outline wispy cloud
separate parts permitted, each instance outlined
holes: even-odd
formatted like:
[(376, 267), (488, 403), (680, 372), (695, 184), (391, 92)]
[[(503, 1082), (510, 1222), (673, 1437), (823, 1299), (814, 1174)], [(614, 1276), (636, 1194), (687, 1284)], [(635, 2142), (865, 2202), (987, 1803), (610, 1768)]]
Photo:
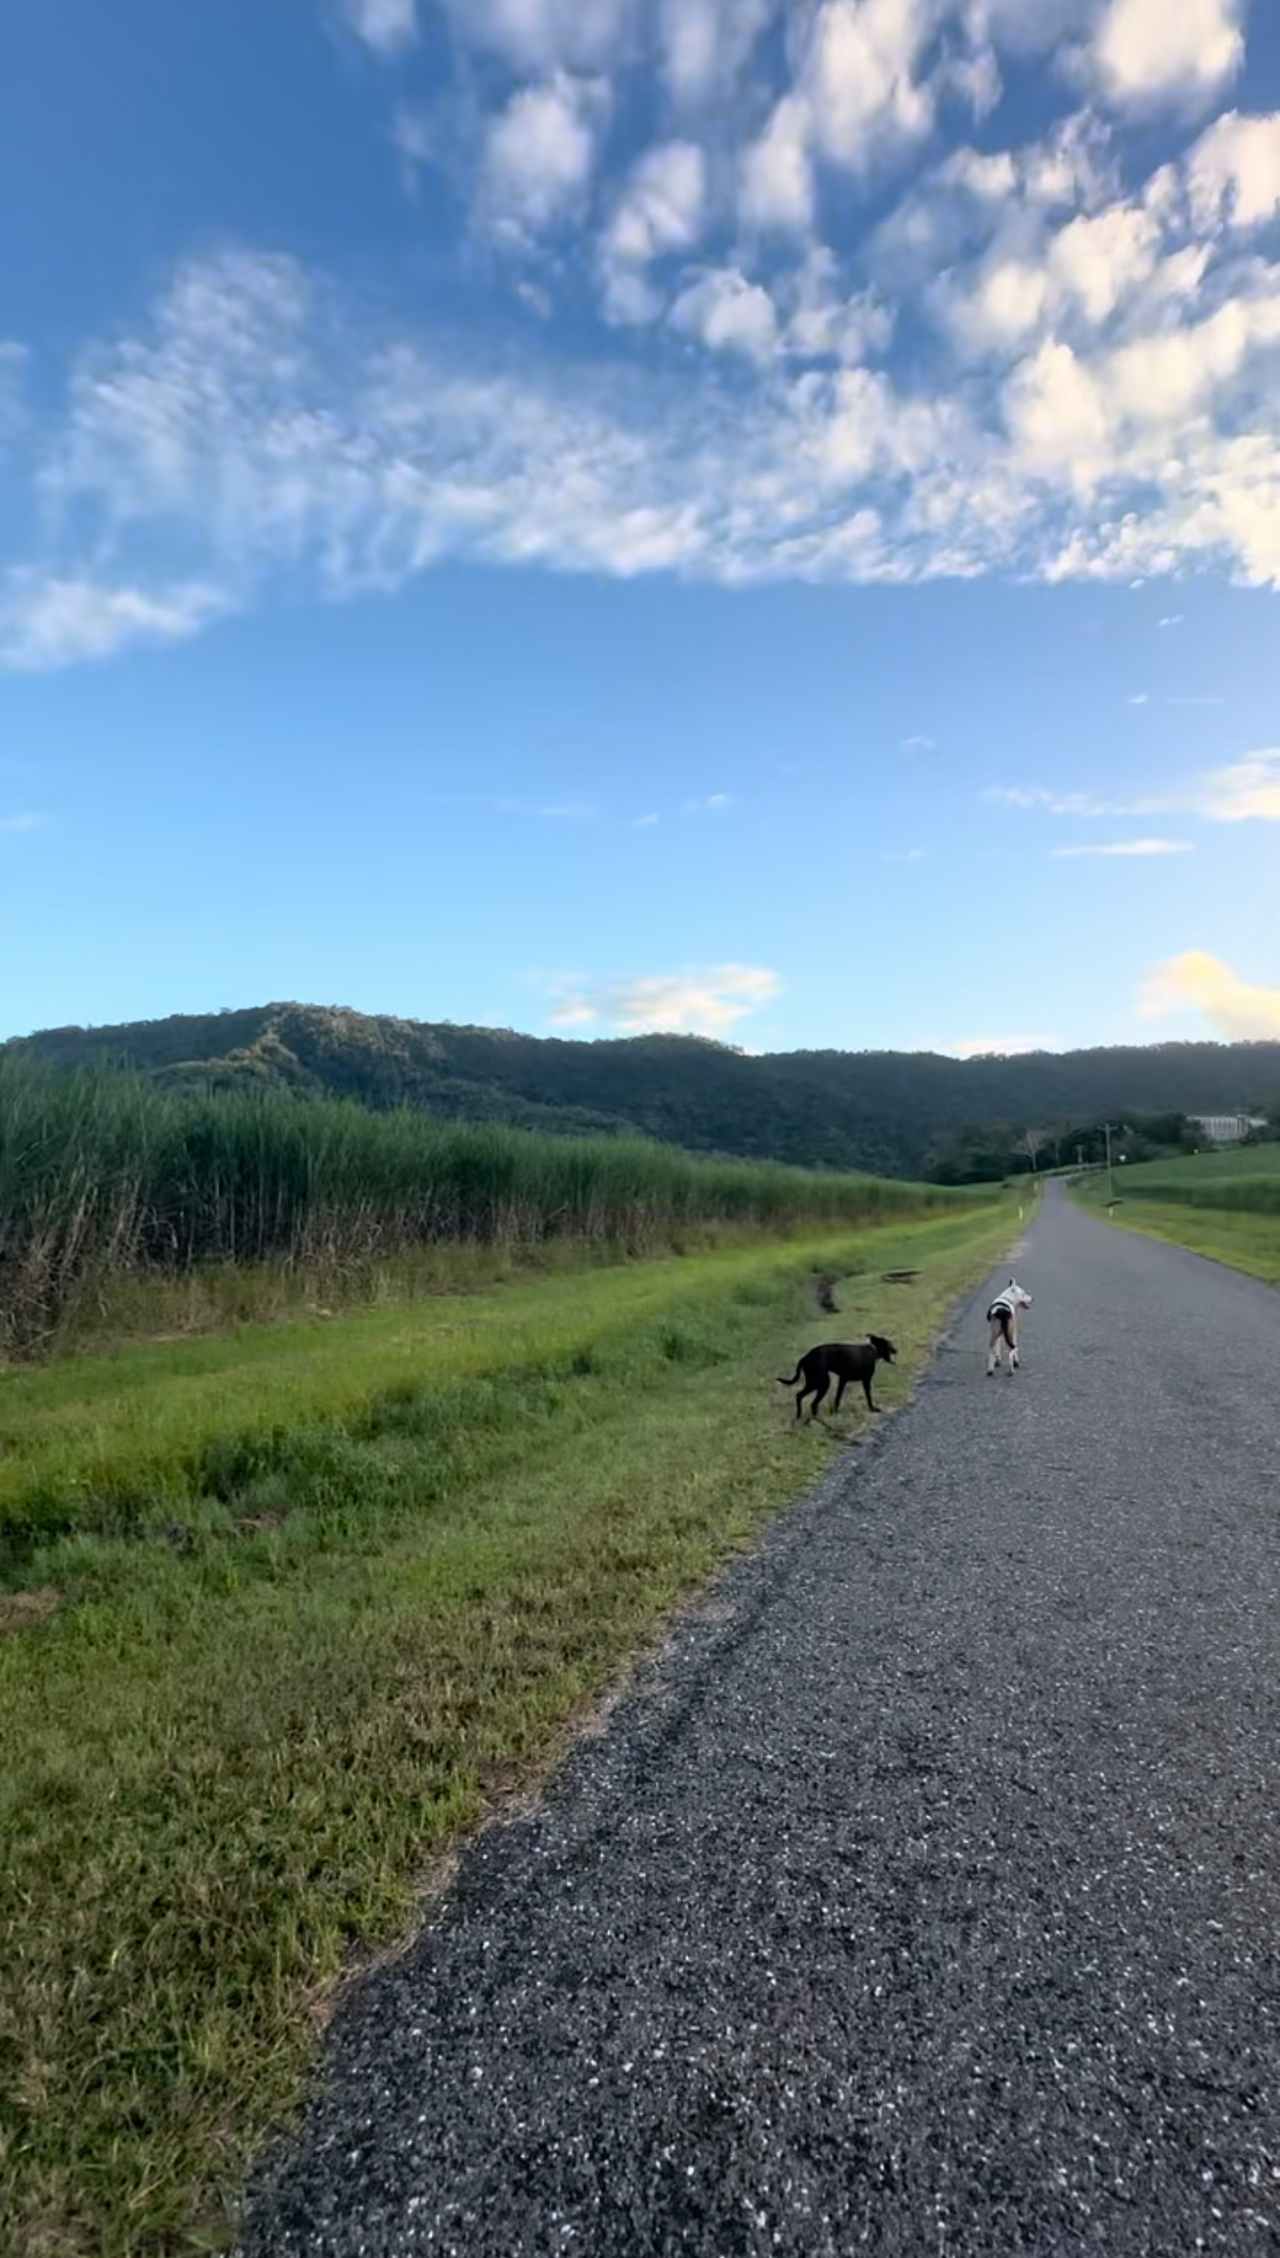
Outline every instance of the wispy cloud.
[(937, 742), (933, 737), (922, 734), (914, 734), (906, 737), (901, 741), (902, 749), (909, 751), (931, 751), (937, 749)]
[(1022, 810), (1039, 810), (1055, 817), (1114, 817), (1134, 812), (1129, 805), (1107, 800), (1087, 792), (1063, 792), (1043, 787), (1001, 787), (988, 787), (982, 795), (986, 800)]
[(724, 792), (717, 792), (704, 796), (687, 799), (682, 806), (682, 812), (686, 814), (711, 813), (722, 812), (733, 804), (733, 796)]
[(1239, 762), (1205, 773), (1184, 803), (1206, 819), (1220, 824), (1253, 821), (1280, 822), (1280, 747), (1255, 751)]
[(660, 823), (660, 816), (655, 812), (649, 812), (632, 819), (631, 828), (636, 829), (646, 829), (655, 827)]
[(30, 833), (45, 827), (48, 821), (47, 814), (42, 811), (27, 810), (0, 817), (0, 833), (12, 835)]
[(25, 393), (27, 373), (30, 357), (28, 349), (17, 341), (0, 339), (0, 451), (5, 450), (24, 433), (28, 420), (28, 405)]
[(382, 58), (390, 59), (402, 53), (416, 42), (418, 35), (416, 0), (343, 0), (343, 12), (352, 30)]
[(1206, 821), (1225, 824), (1252, 821), (1280, 821), (1280, 748), (1266, 748), (1251, 753), (1241, 760), (1206, 772), (1173, 789), (1114, 802), (1086, 792), (1061, 793), (1049, 787), (989, 787), (982, 795), (989, 802), (1027, 811), (1039, 811), (1055, 818), (1129, 818), (1163, 814), (1189, 814)]
[(1158, 1019), (1174, 1015), (1190, 1006), (1202, 1013), (1216, 1031), (1232, 1040), (1254, 1040), (1280, 1037), (1280, 987), (1249, 983), (1222, 960), (1204, 951), (1189, 951), (1163, 962), (1148, 976), (1139, 997), (1139, 1010), (1145, 1018)]
[(496, 812), (506, 815), (572, 824), (593, 822), (600, 812), (593, 803), (583, 799), (571, 798), (560, 801), (538, 802), (502, 796), (491, 802)]
[(1013, 1056), (1037, 1051), (1062, 1049), (1059, 1037), (1045, 1033), (1015, 1033), (1000, 1035), (978, 1035), (940, 1042), (926, 1046), (946, 1055), (962, 1059), (991, 1056)]
[(198, 582), (154, 589), (14, 571), (0, 587), (0, 664), (16, 671), (39, 671), (110, 656), (134, 643), (157, 644), (185, 640), (231, 607), (223, 590)]
[(1183, 623), (1184, 615), (1179, 613), (1162, 616), (1158, 621), (1158, 627), (1164, 631)]
[(1150, 694), (1146, 692), (1130, 695), (1127, 702), (1131, 706), (1140, 707), (1150, 704)]
[(1193, 842), (1154, 836), (1113, 842), (1059, 846), (1050, 850), (1055, 859), (1071, 859), (1089, 857), (1112, 858), (1153, 858), (1184, 854), (1193, 851)]
[(903, 864), (915, 864), (927, 859), (928, 850), (917, 846), (903, 850), (886, 850), (881, 857), (886, 863)]
[(695, 972), (649, 976), (571, 989), (560, 995), (549, 1017), (558, 1028), (599, 1026), (630, 1035), (648, 1032), (685, 1032), (724, 1037), (737, 1023), (775, 998), (782, 990), (778, 973), (764, 968), (731, 963)]

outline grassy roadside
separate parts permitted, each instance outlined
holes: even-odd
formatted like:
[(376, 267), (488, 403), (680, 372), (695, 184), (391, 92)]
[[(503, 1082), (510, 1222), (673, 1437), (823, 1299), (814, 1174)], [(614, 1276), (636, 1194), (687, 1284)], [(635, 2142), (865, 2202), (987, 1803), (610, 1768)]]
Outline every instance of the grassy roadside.
[[(1109, 1219), (1117, 1225), (1177, 1245), (1258, 1278), (1272, 1286), (1280, 1286), (1280, 1147), (1267, 1146), (1206, 1154), (1171, 1163), (1151, 1163), (1127, 1171), (1117, 1188), (1124, 1195)], [(1106, 1215), (1106, 1179), (1095, 1175), (1074, 1185), (1072, 1196), (1093, 1214)]]
[[(1178, 1203), (1143, 1202), (1121, 1204), (1109, 1219), (1120, 1227), (1169, 1242), (1256, 1277), (1273, 1286), (1280, 1286), (1280, 1219), (1243, 1212), (1192, 1207)], [(1105, 1215), (1103, 1202), (1084, 1201), (1090, 1211)]]
[[(45, 1528), (27, 1512), (2, 1609), (27, 1626), (0, 1640), (4, 1983), (0, 2003), (0, 2239), (29, 2258), (129, 2258), (218, 2246), (248, 2153), (296, 2096), (318, 2007), (350, 1956), (404, 1930), (424, 1867), (508, 1785), (551, 1760), (571, 1719), (683, 1595), (829, 1460), (829, 1436), (789, 1426), (790, 1400), (773, 1380), (820, 1331), (891, 1330), (904, 1360), (881, 1384), (886, 1403), (902, 1402), (951, 1297), (995, 1261), (1016, 1231), (1014, 1202), (788, 1247), (608, 1273), (410, 1313), (380, 1312), (308, 1333), (308, 1352), (282, 1328), (248, 1344), (203, 1342), (58, 1368), (16, 1376), (0, 1398), (11, 1455), (26, 1434), (28, 1489), (61, 1502)], [(846, 1274), (840, 1320), (814, 1319), (811, 1270), (818, 1259)], [(919, 1264), (916, 1287), (888, 1288), (879, 1272)], [(113, 1465), (117, 1478), (106, 1516), (99, 1492)]]

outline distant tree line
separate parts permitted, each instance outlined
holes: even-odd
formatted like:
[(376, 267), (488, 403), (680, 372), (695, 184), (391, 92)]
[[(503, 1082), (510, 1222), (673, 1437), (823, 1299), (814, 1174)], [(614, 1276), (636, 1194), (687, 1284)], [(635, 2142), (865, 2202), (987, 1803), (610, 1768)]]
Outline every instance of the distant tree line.
[(1182, 1147), (1185, 1114), (1239, 1109), (1280, 1117), (1280, 1043), (1175, 1043), (961, 1060), (928, 1052), (802, 1051), (753, 1057), (727, 1045), (684, 1034), (586, 1042), (285, 1003), (101, 1028), (60, 1027), (2, 1047), (63, 1067), (106, 1061), (137, 1068), (165, 1086), (224, 1090), (277, 1089), (311, 1097), (347, 1096), (378, 1112), (409, 1103), (442, 1120), (480, 1120), (574, 1136), (643, 1132), (691, 1151), (957, 1183), (978, 1182), (1075, 1160), (1075, 1144), (1093, 1158), (1103, 1120), (1126, 1122), (1152, 1153)]

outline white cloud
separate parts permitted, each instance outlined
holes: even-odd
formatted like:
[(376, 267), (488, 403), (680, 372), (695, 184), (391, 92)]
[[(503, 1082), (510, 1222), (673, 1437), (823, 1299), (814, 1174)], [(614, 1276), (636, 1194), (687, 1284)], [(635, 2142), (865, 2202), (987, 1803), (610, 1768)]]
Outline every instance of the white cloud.
[(788, 356), (802, 362), (830, 358), (853, 366), (888, 347), (894, 331), (894, 312), (875, 291), (848, 292), (842, 287), (839, 262), (829, 247), (811, 243), (802, 262), (780, 281), (779, 301), (787, 310), (781, 345)]
[(538, 803), (507, 797), (499, 797), (492, 804), (498, 813), (561, 822), (578, 823), (595, 821), (598, 811), (593, 803), (580, 799), (568, 799), (560, 802)]
[(1005, 395), (1005, 414), (1010, 437), (1020, 459), (1033, 474), (1054, 476), (1081, 492), (1097, 485), (1110, 459), (1113, 425), (1108, 403), (1093, 369), (1067, 344), (1049, 340), (1013, 371)]
[(914, 734), (908, 736), (902, 740), (902, 749), (910, 751), (931, 751), (937, 749), (937, 741), (928, 735)]
[(1051, 851), (1055, 859), (1073, 859), (1085, 857), (1118, 858), (1156, 858), (1193, 852), (1192, 842), (1158, 837), (1146, 837), (1123, 841), (1054, 847)]
[(550, 1013), (550, 1023), (558, 1029), (565, 1030), (592, 1025), (597, 1021), (599, 1014), (596, 1006), (584, 1000), (567, 999)]
[(1055, 817), (1081, 817), (1088, 818), (1124, 815), (1133, 812), (1126, 804), (1107, 800), (1086, 792), (1059, 792), (1047, 787), (996, 786), (987, 788), (982, 795), (984, 799), (1023, 810), (1040, 810)]
[(394, 109), (390, 130), (390, 138), (400, 160), (402, 182), (410, 193), (416, 191), (419, 172), (438, 154), (429, 118), (423, 110), (410, 104), (400, 103)]
[(382, 57), (389, 58), (401, 53), (416, 42), (418, 31), (415, 0), (344, 0), (344, 11), (351, 28)]
[(814, 180), (809, 148), (811, 125), (809, 106), (803, 98), (789, 93), (778, 101), (762, 133), (746, 149), (742, 158), (739, 203), (740, 216), (748, 227), (804, 234), (812, 227), (814, 212)]
[(675, 140), (652, 148), (637, 161), (626, 190), (615, 211), (605, 239), (608, 253), (618, 259), (643, 265), (669, 252), (688, 249), (697, 241), (703, 223), (706, 194), (706, 169), (702, 149), (695, 143)]
[(644, 977), (570, 991), (562, 996), (551, 1015), (552, 1023), (561, 1027), (605, 1023), (629, 1035), (651, 1032), (685, 1032), (723, 1038), (739, 1021), (775, 998), (782, 990), (776, 971), (732, 963), (697, 972)]
[(1083, 28), (1094, 5), (1094, 0), (980, 0), (978, 12), (988, 33), (1004, 49), (1023, 58), (1032, 57), (1056, 48), (1070, 35)]
[(934, 9), (924, 0), (823, 0), (813, 19), (799, 81), (811, 113), (816, 141), (830, 162), (864, 173), (883, 157), (926, 136), (934, 122), (934, 97), (916, 75), (935, 25)]
[(541, 285), (526, 278), (520, 278), (514, 284), (515, 295), (539, 321), (546, 322), (551, 318), (554, 308), (554, 303), (550, 293)]
[(659, 815), (655, 812), (650, 812), (632, 819), (631, 828), (636, 829), (646, 829), (656, 827), (660, 821)]
[(695, 246), (706, 218), (706, 164), (698, 144), (678, 140), (653, 147), (636, 163), (603, 236), (600, 251), (606, 317), (620, 323), (640, 323), (656, 320), (663, 302), (649, 283), (647, 271), (654, 260)]
[[(1280, 822), (1280, 747), (1254, 751), (1240, 761), (1204, 773), (1186, 784), (1126, 801), (1108, 800), (1088, 792), (1059, 792), (1047, 787), (989, 787), (982, 795), (985, 800), (1027, 811), (1039, 811), (1055, 818), (1141, 817), (1156, 814), (1190, 814), (1214, 823)], [(1096, 852), (1093, 848), (1056, 852)], [(1150, 842), (1139, 843), (1149, 851)]]
[(1196, 811), (1210, 821), (1227, 824), (1248, 821), (1280, 822), (1280, 747), (1253, 752), (1240, 762), (1209, 772), (1198, 782), (1192, 801)]
[(732, 796), (724, 792), (716, 792), (709, 795), (688, 799), (682, 804), (682, 812), (686, 814), (719, 813), (733, 804)]
[(935, 303), (955, 342), (970, 355), (979, 359), (1018, 346), (1039, 328), (1051, 305), (1048, 276), (1038, 264), (1028, 259), (996, 256), (966, 288), (955, 276), (945, 277), (936, 294)]
[(1150, 693), (1144, 692), (1131, 695), (1128, 699), (1128, 704), (1135, 707), (1145, 706), (1150, 703)]
[(1145, 0), (1108, 0), (1088, 54), (1092, 72), (1102, 92), (1119, 107), (1141, 109), (1170, 103), (1180, 107), (1201, 107), (1240, 69), (1244, 58), (1243, 17), (1246, 0)]
[[(85, 349), (71, 366), (64, 410), (43, 408), (23, 452), (36, 466), (26, 578), (8, 583), (8, 664), (179, 634), (278, 585), (334, 596), (394, 587), (444, 557), (615, 575), (671, 570), (733, 586), (760, 581), (897, 582), (988, 574), (1153, 581), (1210, 569), (1280, 590), (1280, 264), (1218, 235), (1195, 311), (1166, 284), (1186, 203), (1118, 199), (1095, 133), (1074, 121), (1031, 151), (956, 154), (927, 173), (928, 195), (893, 223), (929, 245), (923, 269), (872, 254), (876, 287), (861, 287), (846, 251), (810, 240), (781, 259), (764, 238), (726, 249), (738, 174), (723, 140), (669, 139), (648, 150), (621, 185), (596, 240), (593, 271), (611, 319), (649, 322), (654, 335), (630, 355), (616, 338), (593, 359), (578, 320), (572, 353), (559, 349), (547, 289), (568, 302), (585, 231), (556, 242), (526, 289), (518, 345), (362, 311), (324, 274), (245, 249), (190, 261), (136, 331)], [(556, 73), (519, 89), (481, 135), (480, 213), (523, 246), (589, 213), (609, 94), (600, 83)], [(943, 338), (924, 337), (931, 267), (941, 257), (1007, 335), (956, 369)], [(439, 118), (402, 116), (404, 161), (426, 162)], [(796, 69), (808, 69), (809, 43), (796, 34)], [(1160, 240), (1145, 282), (1151, 221)], [(1060, 195), (1078, 206), (1061, 226)]]
[(943, 1055), (963, 1059), (994, 1056), (1004, 1057), (1063, 1048), (1060, 1039), (1052, 1034), (1015, 1033), (1004, 1035), (984, 1035), (944, 1041), (924, 1047), (939, 1050)]
[(771, 359), (777, 347), (777, 323), (773, 302), (763, 287), (749, 282), (737, 268), (717, 268), (701, 274), (682, 291), (672, 306), (669, 318), (673, 327), (699, 339), (708, 349), (737, 351), (759, 362)]
[(1190, 1005), (1203, 1014), (1217, 1032), (1231, 1040), (1256, 1040), (1280, 1037), (1280, 988), (1248, 983), (1223, 961), (1206, 952), (1193, 950), (1165, 961), (1149, 975), (1139, 998), (1139, 1010), (1145, 1018), (1156, 1019), (1176, 1014)]
[(1092, 215), (1081, 215), (1068, 222), (1052, 240), (1046, 257), (1051, 289), (1057, 302), (1074, 300), (1079, 311), (1095, 326), (1104, 323), (1154, 272), (1160, 245), (1159, 231), (1150, 214), (1141, 208), (1117, 202)]
[(1185, 176), (1195, 226), (1207, 232), (1223, 225), (1241, 231), (1268, 224), (1280, 211), (1280, 112), (1258, 116), (1243, 116), (1234, 110), (1217, 119), (1198, 140), (1185, 159)]
[(775, 12), (777, 0), (660, 0), (659, 31), (664, 77), (677, 105), (696, 105), (710, 100), (730, 86), (749, 58), (758, 38)]
[(518, 72), (533, 73), (567, 69), (593, 71), (607, 69), (619, 61), (629, 40), (637, 10), (633, 0), (442, 0), (459, 40), (497, 55)]
[(606, 91), (598, 81), (575, 80), (560, 72), (545, 82), (518, 90), (488, 130), (484, 170), (484, 203), (497, 230), (520, 241), (572, 216), (579, 208), (592, 175), (596, 148), (596, 130), (606, 104)]
[(16, 340), (0, 340), (0, 447), (5, 447), (22, 433), (27, 424), (27, 406), (25, 396), (26, 375), (29, 359), (28, 349)]
[(46, 827), (48, 819), (44, 811), (24, 810), (5, 816), (0, 816), (0, 834), (11, 835), (27, 834)]
[(1168, 629), (1183, 623), (1184, 614), (1177, 613), (1163, 616), (1158, 620), (1157, 625), (1160, 630)]
[(150, 592), (131, 586), (107, 585), (80, 578), (38, 577), (17, 572), (0, 594), (0, 665), (16, 671), (38, 671), (109, 656), (133, 643), (163, 643), (187, 639), (228, 608), (228, 599), (219, 589), (197, 582)]

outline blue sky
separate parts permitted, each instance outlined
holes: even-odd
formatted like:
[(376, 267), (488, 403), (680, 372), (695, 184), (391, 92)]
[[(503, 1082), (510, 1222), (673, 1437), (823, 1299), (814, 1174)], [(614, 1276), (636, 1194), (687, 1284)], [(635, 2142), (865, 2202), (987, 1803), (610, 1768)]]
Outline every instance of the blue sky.
[(285, 997), (587, 1035), (678, 1025), (761, 1049), (815, 1045), (967, 1048), (1280, 1032), (1280, 16), (1256, 0), (483, 0), (63, 1), (14, 24), (0, 111), (0, 196), (11, 219), (0, 340), (0, 1034)]

